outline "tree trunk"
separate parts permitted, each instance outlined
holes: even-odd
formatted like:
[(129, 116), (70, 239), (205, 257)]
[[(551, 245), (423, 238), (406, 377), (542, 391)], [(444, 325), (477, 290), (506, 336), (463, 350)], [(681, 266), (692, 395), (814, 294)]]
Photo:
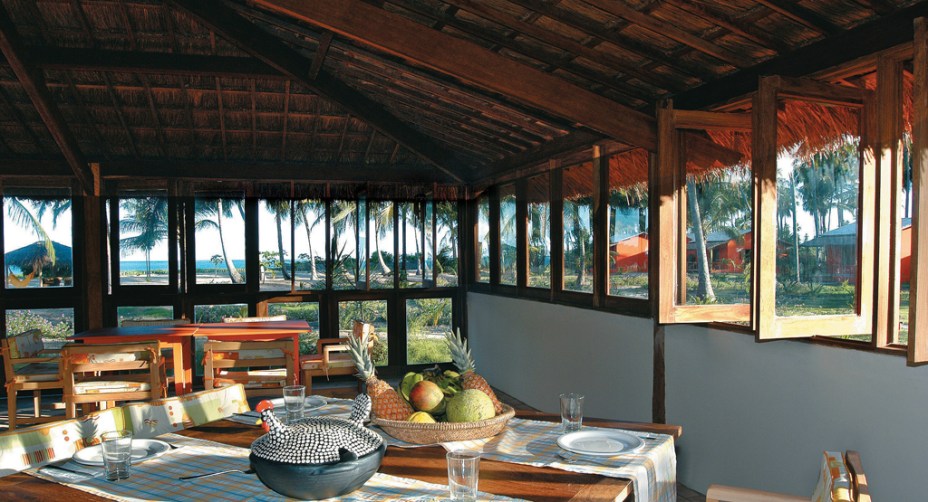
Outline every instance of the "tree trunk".
[(795, 278), (796, 282), (800, 283), (800, 269), (799, 246), (799, 242), (797, 216), (797, 203), (796, 205), (797, 195), (795, 177), (794, 171), (790, 176), (791, 186), (792, 223), (794, 256)]
[(687, 179), (687, 200), (691, 216), (697, 259), (698, 276), (697, 295), (699, 297), (707, 302), (714, 302), (716, 298), (713, 289), (711, 282), (705, 238), (695, 184), (691, 179)]
[(222, 212), (221, 201), (217, 207), (217, 227), (219, 234), (222, 253), (230, 278), (233, 284), (238, 284), (242, 282), (241, 277), (233, 263), (228, 257), (222, 228)]
[(311, 237), (311, 231), (313, 226), (310, 226), (306, 213), (305, 207), (301, 207), (301, 211), (303, 215), (303, 219), (304, 227), (306, 231), (309, 253), (311, 265), (311, 280), (318, 280), (318, 273), (316, 265), (315, 258), (312, 248)]
[(284, 279), (290, 282), (291, 278), (291, 275), (285, 262), (286, 257), (282, 237), (282, 219), (279, 213), (275, 215), (275, 219), (277, 231), (277, 237), (278, 251), (281, 267), (281, 272)]
[(388, 275), (391, 273), (391, 269), (387, 266), (383, 258), (379, 245), (380, 225), (375, 218), (375, 227), (374, 231), (375, 249), (383, 275)]

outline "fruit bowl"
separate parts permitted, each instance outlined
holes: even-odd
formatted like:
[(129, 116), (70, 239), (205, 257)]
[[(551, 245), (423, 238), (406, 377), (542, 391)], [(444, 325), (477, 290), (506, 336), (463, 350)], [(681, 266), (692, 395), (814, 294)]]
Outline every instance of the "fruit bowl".
[(515, 410), (510, 406), (503, 403), (501, 412), (492, 418), (480, 421), (470, 422), (448, 422), (426, 423), (380, 419), (376, 417), (372, 419), (372, 424), (377, 425), (392, 437), (413, 444), (432, 444), (453, 441), (471, 440), (492, 437), (502, 432), (509, 420), (515, 415)]

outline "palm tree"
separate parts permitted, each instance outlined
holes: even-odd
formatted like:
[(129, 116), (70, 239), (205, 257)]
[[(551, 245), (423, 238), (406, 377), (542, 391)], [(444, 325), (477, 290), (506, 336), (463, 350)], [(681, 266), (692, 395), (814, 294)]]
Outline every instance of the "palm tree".
[[(50, 263), (54, 264), (56, 260), (55, 252), (52, 241), (41, 222), (41, 218), (45, 211), (47, 201), (38, 199), (32, 199), (16, 197), (7, 197), (5, 201), (8, 215), (13, 223), (34, 233), (38, 241), (44, 244), (46, 251), (46, 256)], [(28, 201), (36, 213), (35, 213), (25, 206), (24, 201)], [(53, 225), (56, 223), (57, 215), (53, 210)]]
[(320, 221), (324, 221), (325, 215), (325, 204), (318, 200), (304, 199), (296, 202), (296, 211), (295, 215), (297, 224), (303, 223), (306, 234), (309, 252), (308, 257), (310, 261), (311, 280), (318, 280), (318, 274), (315, 257), (312, 247), (312, 231)]
[(216, 198), (195, 198), (195, 214), (197, 218), (195, 225), (196, 230), (216, 229), (218, 231), (222, 254), (230, 278), (233, 284), (239, 284), (244, 282), (240, 274), (228, 256), (222, 226), (223, 218), (231, 218), (233, 208), (238, 208), (240, 214), (244, 215), (242, 199)]
[[(438, 254), (442, 257), (442, 252), (446, 249), (450, 249), (451, 256), (450, 263), (454, 264), (456, 271), (458, 260), (458, 243), (457, 228), (458, 224), (457, 217), (457, 206), (455, 202), (449, 201), (436, 203), (436, 233), (441, 229), (446, 230), (438, 236), (442, 251)], [(442, 269), (439, 271), (443, 273), (445, 264), (441, 264), (440, 260), (436, 259), (436, 264), (437, 262)]]
[(585, 274), (588, 258), (588, 252), (587, 248), (591, 246), (592, 239), (591, 230), (583, 221), (580, 210), (582, 206), (590, 206), (592, 202), (592, 196), (564, 200), (564, 228), (570, 228), (571, 232), (565, 232), (565, 247), (564, 251), (565, 263), (570, 252), (570, 243), (574, 245), (573, 250), (578, 273), (575, 283), (576, 289), (582, 289), (585, 279)]
[(120, 248), (125, 254), (139, 249), (145, 253), (146, 273), (146, 279), (151, 280), (151, 251), (168, 237), (168, 200), (164, 197), (138, 197), (122, 200), (121, 205), (122, 209), (127, 212), (127, 216), (119, 221), (120, 232), (138, 233), (134, 236), (125, 237), (120, 240)]
[(279, 199), (275, 200), (267, 200), (266, 205), (268, 212), (274, 216), (276, 226), (277, 236), (278, 255), (281, 268), (281, 272), (284, 280), (290, 281), (291, 275), (286, 264), (286, 252), (283, 245), (283, 234), (282, 223), (284, 219), (290, 217), (290, 201), (285, 199)]
[[(350, 232), (356, 226), (357, 212), (357, 205), (354, 201), (342, 200), (332, 201), (332, 213), (331, 222), (332, 228), (331, 243), (332, 255), (331, 270), (333, 278), (333, 283), (336, 277), (347, 279), (348, 270), (346, 270), (347, 261), (351, 256), (343, 254), (349, 242), (343, 243), (339, 248), (339, 243), (342, 235)], [(355, 278), (357, 278), (357, 270), (355, 270)], [(342, 286), (348, 285), (346, 284), (339, 284)]]
[(382, 255), (379, 244), (380, 239), (385, 237), (388, 229), (392, 227), (395, 203), (388, 202), (372, 202), (369, 207), (373, 216), (374, 230), (374, 239), (375, 249), (382, 272), (385, 276), (391, 274), (391, 269), (385, 262)]
[(696, 296), (707, 302), (714, 302), (716, 298), (714, 292), (711, 281), (709, 267), (707, 252), (707, 243), (705, 237), (705, 230), (703, 226), (703, 221), (700, 209), (699, 198), (697, 188), (692, 176), (687, 176), (687, 198), (689, 217), (693, 231), (693, 236), (697, 259), (697, 270), (698, 282)]

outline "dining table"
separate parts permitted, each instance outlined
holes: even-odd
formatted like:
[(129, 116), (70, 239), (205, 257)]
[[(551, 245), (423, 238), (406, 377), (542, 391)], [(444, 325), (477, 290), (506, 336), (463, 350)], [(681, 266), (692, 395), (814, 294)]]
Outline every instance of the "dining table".
[[(627, 479), (493, 460), (483, 458), (479, 468), (479, 489), (482, 493), (522, 500), (545, 501), (557, 501), (636, 500), (632, 482)], [(389, 446), (378, 472), (408, 482), (426, 482), (434, 490), (436, 485), (447, 485), (446, 449), (439, 445), (408, 448)], [(18, 473), (0, 479), (0, 492), (14, 500), (66, 500), (70, 502), (105, 500), (103, 497), (25, 473)], [(265, 431), (254, 425), (231, 420), (219, 420), (161, 437), (172, 444), (184, 445), (184, 441), (203, 440), (247, 449)], [(635, 431), (678, 438), (682, 433), (681, 426), (651, 423), (627, 422), (590, 418), (584, 418), (584, 426)], [(178, 490), (196, 490), (206, 496), (210, 493), (207, 487), (217, 487), (217, 476), (195, 482), (171, 479), (159, 484), (176, 484)], [(561, 421), (559, 416), (531, 410), (520, 410), (516, 416), (534, 421)], [(181, 466), (179, 473), (193, 474), (205, 470), (202, 465)], [(122, 500), (134, 499), (143, 500), (150, 498), (144, 493), (122, 493)], [(242, 458), (243, 466), (247, 466), (247, 458)], [(267, 495), (276, 495), (267, 488)], [(254, 476), (240, 473), (236, 476)], [(227, 497), (229, 493), (217, 492)]]
[[(294, 344), (291, 356), (294, 360), (294, 368), (300, 368), (299, 334), (311, 332), (311, 328), (307, 322), (302, 320), (287, 320), (285, 321), (261, 321), (226, 323), (200, 323), (165, 326), (148, 326), (108, 327), (92, 329), (78, 333), (68, 338), (70, 340), (95, 344), (149, 341), (157, 341), (164, 346), (172, 349), (175, 375), (175, 391), (177, 395), (182, 395), (193, 391), (194, 341), (197, 336), (215, 340), (240, 341), (266, 341), (290, 338)], [(294, 376), (299, 382), (300, 372), (296, 371)]]

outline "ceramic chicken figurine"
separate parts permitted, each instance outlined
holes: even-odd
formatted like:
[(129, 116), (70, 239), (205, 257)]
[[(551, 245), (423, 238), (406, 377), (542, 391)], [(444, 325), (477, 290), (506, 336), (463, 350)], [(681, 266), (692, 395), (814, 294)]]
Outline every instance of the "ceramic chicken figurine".
[(291, 425), (282, 424), (273, 412), (273, 404), (266, 400), (260, 402), (255, 409), (261, 414), (262, 426), (267, 433), (256, 440), (252, 445), (252, 453), (264, 459), (293, 464), (320, 464), (343, 461), (354, 460), (379, 448), (383, 441), (380, 435), (364, 427), (363, 422), (369, 416), (371, 405), (370, 398), (365, 394), (360, 394), (354, 401), (349, 419), (334, 417), (318, 417), (304, 418)]

